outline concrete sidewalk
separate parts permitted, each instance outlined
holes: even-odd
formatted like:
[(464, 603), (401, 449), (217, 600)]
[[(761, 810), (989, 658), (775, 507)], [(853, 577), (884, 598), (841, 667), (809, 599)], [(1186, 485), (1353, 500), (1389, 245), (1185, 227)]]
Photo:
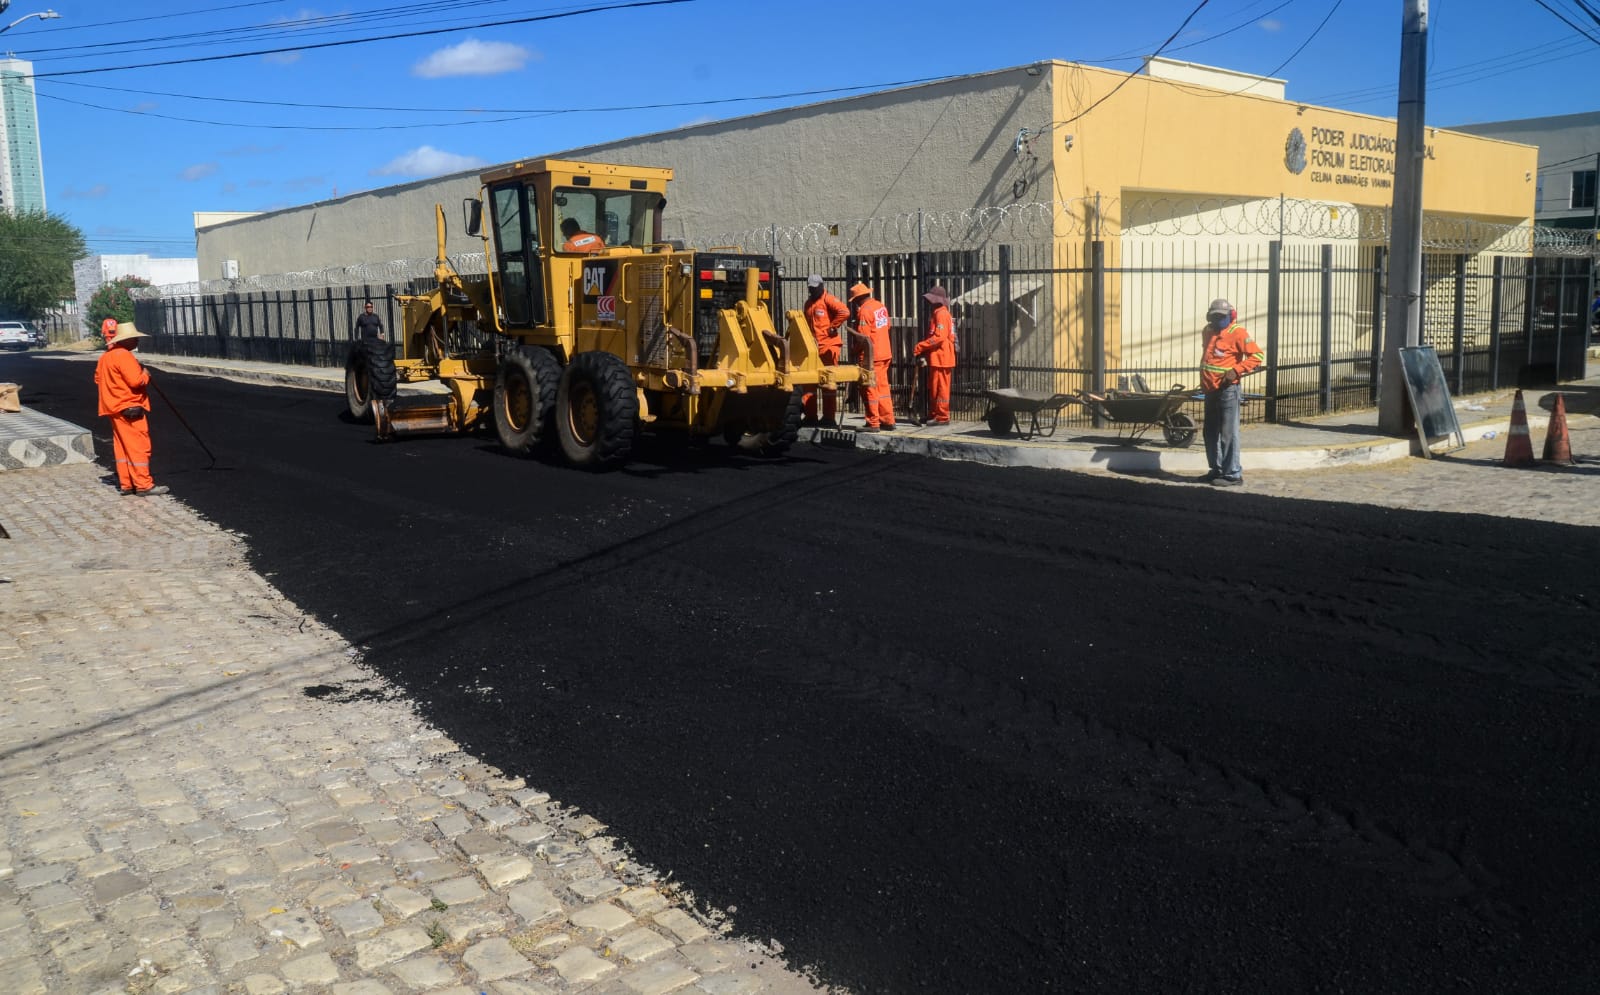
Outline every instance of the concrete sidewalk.
[[(957, 422), (944, 426), (914, 426), (903, 417), (896, 432), (867, 435), (851, 430), (862, 425), (859, 416), (850, 416), (841, 430), (804, 429), (801, 441), (997, 465), (1139, 474), (1198, 475), (1207, 471), (1203, 445), (1198, 435), (1189, 448), (1168, 447), (1157, 428), (1140, 440), (1129, 439), (1114, 426), (1096, 430), (1063, 424), (1052, 436), (1028, 439), (995, 436), (982, 422)], [(1415, 438), (1395, 438), (1379, 431), (1375, 408), (1276, 424), (1246, 424), (1241, 433), (1247, 471), (1295, 471), (1390, 462), (1421, 453)], [(156, 371), (220, 377), (248, 382), (342, 392), (344, 376), (340, 369), (215, 359), (151, 355), (140, 358)], [(1509, 429), (1515, 389), (1504, 389), (1452, 399), (1465, 442), (1502, 437)], [(60, 448), (62, 422), (44, 429), (0, 419), (0, 455), (11, 451), (34, 453), (46, 453), (45, 462), (57, 462), (50, 447)], [(1529, 428), (1537, 433), (1546, 427), (1554, 390), (1526, 390), (1524, 398)], [(1600, 392), (1600, 374), (1560, 388), (1568, 397), (1589, 399)], [(439, 384), (401, 385), (402, 395), (443, 391)], [(98, 353), (60, 353), (50, 358), (92, 363)], [(1585, 414), (1593, 400), (1584, 400), (1569, 416)], [(58, 434), (28, 437), (27, 432)]]

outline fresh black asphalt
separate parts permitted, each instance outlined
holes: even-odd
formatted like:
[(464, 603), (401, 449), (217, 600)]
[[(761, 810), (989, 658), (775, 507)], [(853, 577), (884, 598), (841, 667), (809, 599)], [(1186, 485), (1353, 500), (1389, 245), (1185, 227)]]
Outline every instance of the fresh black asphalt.
[[(376, 442), (332, 394), (167, 375), (158, 382), (218, 459), (212, 463), (160, 402), (152, 416), (155, 478), (208, 518), (246, 535), (254, 566), (304, 609), (363, 649), (365, 661), (466, 749), (603, 820), (618, 837), (753, 937), (779, 940), (794, 964), (856, 992), (1228, 991), (1548, 992), (1600, 990), (1600, 696), (1595, 531), (1502, 518), (1419, 513), (1134, 482), (1084, 474), (991, 468), (804, 446), (779, 461), (657, 444), (623, 472), (595, 475), (501, 454), (488, 436)], [(0, 357), (0, 379), (25, 382), (25, 403), (94, 430), (109, 468), (109, 433), (95, 417), (87, 363)]]

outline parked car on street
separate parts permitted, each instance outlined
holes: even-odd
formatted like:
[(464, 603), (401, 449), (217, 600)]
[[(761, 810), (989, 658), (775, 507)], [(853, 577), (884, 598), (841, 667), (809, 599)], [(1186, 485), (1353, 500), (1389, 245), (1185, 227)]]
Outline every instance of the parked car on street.
[(0, 349), (23, 351), (35, 344), (34, 332), (26, 323), (14, 321), (0, 321)]

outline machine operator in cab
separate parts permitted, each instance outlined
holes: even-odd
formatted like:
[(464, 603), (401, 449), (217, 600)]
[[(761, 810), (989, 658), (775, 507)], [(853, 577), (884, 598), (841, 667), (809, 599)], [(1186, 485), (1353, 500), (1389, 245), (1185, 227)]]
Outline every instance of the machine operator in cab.
[(565, 240), (560, 251), (570, 253), (597, 253), (606, 250), (605, 242), (597, 235), (584, 231), (578, 221), (573, 218), (566, 218), (561, 223), (560, 228)]

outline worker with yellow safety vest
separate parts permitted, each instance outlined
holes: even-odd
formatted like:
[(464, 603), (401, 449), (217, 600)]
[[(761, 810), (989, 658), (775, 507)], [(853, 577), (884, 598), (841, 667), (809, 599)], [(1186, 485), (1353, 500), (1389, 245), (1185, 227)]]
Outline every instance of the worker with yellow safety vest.
[(1200, 366), (1201, 385), (1204, 396), (1204, 436), (1209, 472), (1201, 479), (1215, 486), (1238, 486), (1243, 483), (1240, 459), (1240, 417), (1242, 394), (1240, 380), (1264, 365), (1264, 352), (1251, 338), (1247, 330), (1237, 322), (1237, 312), (1227, 299), (1216, 299), (1208, 306), (1205, 343)]

